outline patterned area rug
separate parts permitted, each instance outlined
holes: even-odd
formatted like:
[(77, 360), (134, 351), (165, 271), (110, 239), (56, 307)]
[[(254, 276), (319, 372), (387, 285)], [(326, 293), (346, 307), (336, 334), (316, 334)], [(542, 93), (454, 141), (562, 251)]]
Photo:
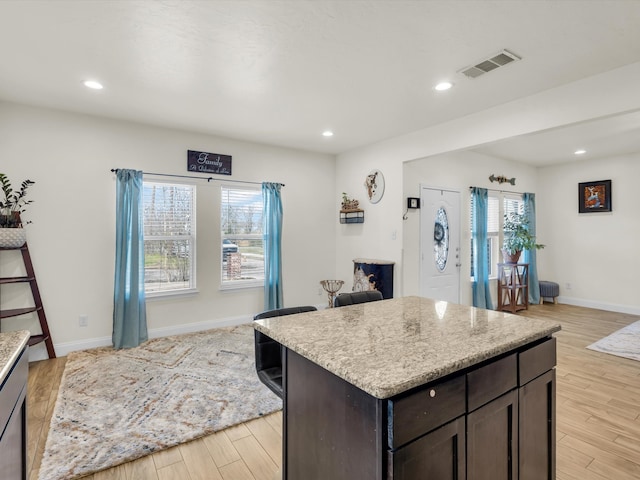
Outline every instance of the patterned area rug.
[(588, 346), (587, 348), (593, 350), (632, 359), (640, 362), (640, 320), (625, 327), (602, 339)]
[(115, 351), (110, 347), (74, 352), (68, 355), (40, 469), (40, 480), (72, 479), (111, 467), (281, 409), (281, 400), (259, 381), (255, 371), (253, 329), (250, 324), (155, 339), (133, 349)]

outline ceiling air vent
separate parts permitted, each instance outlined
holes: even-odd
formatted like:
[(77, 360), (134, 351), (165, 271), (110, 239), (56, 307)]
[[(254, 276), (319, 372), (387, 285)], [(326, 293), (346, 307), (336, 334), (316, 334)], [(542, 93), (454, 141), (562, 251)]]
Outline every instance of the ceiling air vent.
[(463, 69), (458, 72), (465, 75), (470, 78), (476, 78), (484, 74), (518, 60), (521, 58), (506, 50), (504, 50), (497, 54), (484, 60), (475, 65)]

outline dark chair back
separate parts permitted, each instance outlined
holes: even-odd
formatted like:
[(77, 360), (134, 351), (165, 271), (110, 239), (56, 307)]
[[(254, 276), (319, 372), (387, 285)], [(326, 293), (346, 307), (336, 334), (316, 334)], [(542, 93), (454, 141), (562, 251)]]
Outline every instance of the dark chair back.
[[(282, 376), (282, 353), (280, 344), (266, 335), (254, 329), (255, 347), (255, 357), (256, 369), (259, 379), (279, 397), (283, 399)], [(306, 312), (316, 311), (318, 309), (313, 306), (300, 306), (271, 310), (262, 312), (254, 316), (254, 320), (264, 319)]]
[(296, 307), (292, 307), (270, 310), (265, 311), (255, 315), (253, 320), (257, 320), (282, 316), (313, 311), (317, 311), (317, 308), (314, 306), (300, 306)]
[(371, 290), (359, 292), (343, 293), (335, 297), (334, 304), (335, 307), (340, 307), (344, 306), (375, 301), (383, 300), (383, 296), (381, 292), (376, 290)]

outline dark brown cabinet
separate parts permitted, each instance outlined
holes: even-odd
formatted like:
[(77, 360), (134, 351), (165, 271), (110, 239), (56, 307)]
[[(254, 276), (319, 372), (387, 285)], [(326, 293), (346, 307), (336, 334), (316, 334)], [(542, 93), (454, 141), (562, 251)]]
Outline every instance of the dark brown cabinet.
[[(555, 369), (551, 368), (523, 385), (519, 390), (519, 433), (520, 443), (519, 466), (519, 479), (524, 480), (554, 480), (556, 465), (555, 454), (556, 432), (555, 414), (556, 406), (556, 374)], [(540, 368), (544, 369), (551, 363), (555, 363), (555, 338), (527, 352), (540, 363)]]
[(399, 480), (420, 480), (427, 479), (450, 480), (465, 480), (465, 418), (461, 417), (422, 437), (406, 446), (388, 454), (389, 474), (388, 479)]
[(423, 386), (388, 399), (375, 398), (303, 357), (287, 349), (284, 368), (284, 397), (283, 480), (424, 480), (555, 480), (555, 381), (556, 339), (547, 338)]
[(287, 349), (283, 364), (284, 415), (283, 420), (283, 480), (368, 480), (381, 479), (382, 466), (379, 460), (383, 432), (378, 426), (381, 422), (382, 414), (380, 401), (301, 356)]
[(467, 417), (467, 480), (513, 480), (518, 478), (518, 398), (517, 391), (513, 390), (473, 412), (469, 413)]
[(516, 389), (518, 385), (518, 354), (514, 353), (467, 372), (467, 403), (468, 407), (466, 437), (467, 441), (467, 480), (506, 480), (517, 479), (518, 437), (518, 397)]
[(0, 388), (0, 464), (3, 480), (24, 480), (26, 476), (26, 443), (27, 439), (26, 422), (26, 396), (28, 369), (28, 360), (27, 349), (25, 348), (11, 369)]
[(464, 375), (459, 375), (451, 379), (435, 383), (426, 388), (419, 389), (406, 395), (401, 395), (388, 400), (388, 448), (394, 449), (414, 440), (424, 434), (435, 429), (456, 418), (465, 414), (466, 410), (466, 384)]

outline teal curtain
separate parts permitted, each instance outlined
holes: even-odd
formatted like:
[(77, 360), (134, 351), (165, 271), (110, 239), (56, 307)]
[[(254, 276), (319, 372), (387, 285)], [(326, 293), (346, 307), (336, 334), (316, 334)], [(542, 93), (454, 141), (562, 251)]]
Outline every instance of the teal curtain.
[[(529, 276), (528, 280), (529, 288), (529, 303), (534, 304), (538, 304), (540, 300), (539, 281), (537, 271), (537, 251), (535, 248), (531, 250), (524, 250), (523, 255), (523, 262), (529, 264)], [(531, 193), (523, 193), (524, 207), (524, 213), (529, 223), (528, 224), (529, 231), (534, 237), (536, 234), (536, 219), (535, 198), (535, 194)]]
[(472, 287), (473, 306), (488, 309), (493, 309), (488, 274), (489, 270), (488, 259), (487, 225), (488, 211), (488, 193), (487, 189), (472, 187), (471, 192), (473, 201), (472, 222), (472, 239), (474, 276)]
[(118, 349), (135, 347), (148, 339), (146, 317), (144, 282), (143, 205), (142, 201), (143, 175), (141, 171), (119, 169), (117, 173), (116, 200), (116, 248), (114, 294), (113, 329), (112, 339), (114, 348)]
[(282, 231), (282, 219), (283, 215), (280, 191), (282, 185), (278, 183), (268, 183), (266, 182), (262, 184), (263, 208), (263, 226), (264, 248), (265, 275), (264, 288), (264, 306), (265, 310), (283, 308), (282, 269), (281, 249)]

